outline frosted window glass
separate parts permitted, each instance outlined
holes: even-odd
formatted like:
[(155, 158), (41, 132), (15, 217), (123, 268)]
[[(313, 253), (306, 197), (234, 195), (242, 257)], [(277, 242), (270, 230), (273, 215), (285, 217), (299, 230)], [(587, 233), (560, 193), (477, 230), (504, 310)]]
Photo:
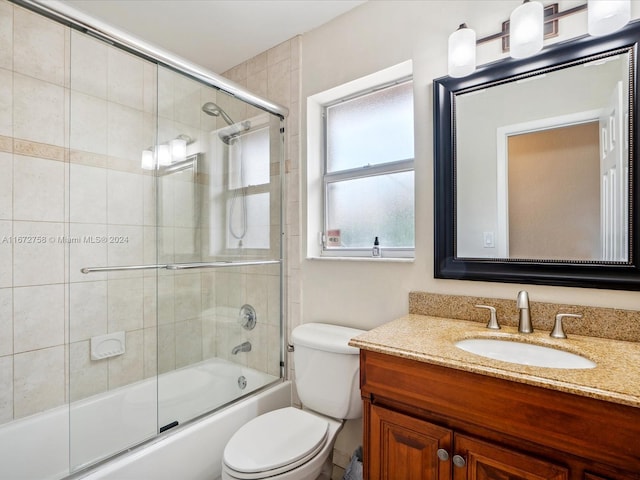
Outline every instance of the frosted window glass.
[(407, 82), (343, 102), (327, 108), (327, 173), (343, 170), (414, 158), (413, 93), (412, 82)]
[[(243, 196), (242, 194), (228, 200), (227, 205), (227, 217), (230, 223), (230, 227), (227, 231), (227, 245), (231, 248), (241, 248), (268, 249), (270, 245), (270, 193), (261, 193), (259, 194), (247, 195)], [(246, 231), (244, 225), (244, 216), (246, 213)], [(246, 208), (242, 205), (245, 201)], [(232, 203), (233, 205), (233, 216), (232, 213)]]
[(269, 134), (268, 128), (263, 128), (239, 136), (232, 139), (229, 147), (229, 163), (230, 183), (229, 188), (234, 189), (254, 185), (267, 184), (270, 180), (270, 157)]
[(414, 171), (367, 177), (327, 184), (328, 230), (340, 229), (341, 248), (368, 248), (372, 247), (375, 236), (379, 236), (381, 247), (397, 247), (414, 248)]

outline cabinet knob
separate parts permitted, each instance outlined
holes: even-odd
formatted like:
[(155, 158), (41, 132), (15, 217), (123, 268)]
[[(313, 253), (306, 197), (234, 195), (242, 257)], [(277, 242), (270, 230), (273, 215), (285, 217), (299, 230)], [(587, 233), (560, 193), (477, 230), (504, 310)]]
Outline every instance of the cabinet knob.
[(463, 456), (458, 455), (454, 455), (452, 460), (455, 467), (463, 467), (466, 465), (466, 461)]
[(449, 458), (449, 454), (446, 450), (441, 448), (437, 450), (437, 455), (439, 460), (443, 461), (447, 461)]

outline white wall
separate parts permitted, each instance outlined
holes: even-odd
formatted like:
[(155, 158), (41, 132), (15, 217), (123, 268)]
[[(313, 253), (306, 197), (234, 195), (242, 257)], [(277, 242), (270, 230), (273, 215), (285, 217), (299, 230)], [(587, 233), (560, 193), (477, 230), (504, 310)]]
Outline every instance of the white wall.
[[(370, 329), (407, 313), (409, 292), (413, 290), (450, 294), (474, 295), (498, 298), (514, 298), (523, 285), (433, 279), (433, 164), (432, 80), (447, 74), (447, 38), (463, 21), (475, 29), (479, 37), (496, 33), (514, 8), (521, 4), (521, 0), (481, 1), (378, 1), (369, 2), (303, 36), (302, 41), (301, 95), (302, 201), (302, 226), (306, 223), (306, 97), (407, 60), (413, 59), (415, 92), (416, 255), (414, 263), (390, 263), (305, 259), (305, 251), (301, 251), (302, 309), (302, 322), (329, 321), (365, 329)], [(640, 310), (640, 295), (634, 292), (527, 285), (532, 301), (557, 302)], [(586, 11), (560, 20), (561, 35), (552, 41), (560, 41), (586, 33)], [(502, 55), (499, 40), (478, 47), (478, 64), (499, 59)], [(640, 17), (640, 1), (634, 0), (632, 4), (632, 18)], [(585, 2), (560, 1), (560, 11)], [(303, 230), (302, 245), (306, 245), (305, 235), (317, 235)]]

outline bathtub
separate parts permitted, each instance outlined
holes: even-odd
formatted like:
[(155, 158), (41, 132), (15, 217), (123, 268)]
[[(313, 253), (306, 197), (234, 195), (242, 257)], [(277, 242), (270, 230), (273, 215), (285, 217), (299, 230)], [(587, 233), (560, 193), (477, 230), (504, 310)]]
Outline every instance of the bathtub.
[[(70, 478), (133, 480), (145, 478), (163, 479), (214, 480), (221, 475), (221, 457), (224, 446), (230, 437), (243, 423), (264, 412), (291, 405), (291, 385), (273, 376), (220, 359), (211, 359), (187, 367), (15, 421), (0, 427), (0, 479), (25, 480), (61, 479), (69, 475), (70, 470), (79, 472)], [(177, 423), (160, 436), (157, 430)], [(90, 469), (85, 468), (99, 461), (103, 462)]]

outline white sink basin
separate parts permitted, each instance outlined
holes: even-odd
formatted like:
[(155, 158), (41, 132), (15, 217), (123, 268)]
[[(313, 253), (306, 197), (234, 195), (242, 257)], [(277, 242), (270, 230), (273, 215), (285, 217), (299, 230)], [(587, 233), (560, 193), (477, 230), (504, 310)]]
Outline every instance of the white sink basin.
[(467, 339), (459, 341), (455, 344), (456, 347), (471, 353), (497, 360), (523, 365), (552, 368), (569, 369), (588, 369), (593, 368), (597, 365), (590, 360), (579, 355), (549, 347), (515, 341), (489, 338), (483, 339)]

